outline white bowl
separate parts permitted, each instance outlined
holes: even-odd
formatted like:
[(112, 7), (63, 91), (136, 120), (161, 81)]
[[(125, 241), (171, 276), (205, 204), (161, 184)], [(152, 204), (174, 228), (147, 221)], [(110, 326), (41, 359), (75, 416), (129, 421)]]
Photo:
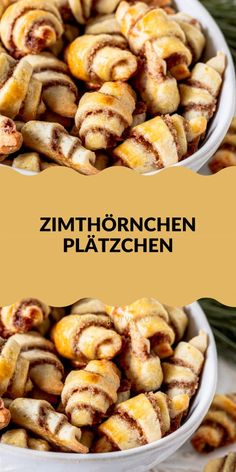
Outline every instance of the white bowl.
[[(207, 44), (204, 56), (204, 61), (215, 55), (219, 51), (224, 51), (227, 57), (227, 68), (225, 74), (217, 111), (210, 123), (205, 140), (200, 149), (194, 154), (188, 158), (174, 165), (180, 167), (186, 167), (197, 172), (213, 155), (222, 141), (230, 125), (234, 114), (236, 97), (235, 86), (235, 73), (234, 66), (230, 51), (228, 47), (221, 31), (212, 17), (198, 0), (174, 0), (178, 10), (185, 12), (199, 20), (207, 37)], [(13, 169), (24, 175), (35, 175), (37, 173), (14, 168)], [(155, 171), (149, 172), (144, 175), (153, 175), (160, 171)], [(1, 163), (0, 167), (5, 165)]]
[(184, 444), (199, 426), (210, 406), (216, 389), (217, 373), (217, 358), (214, 338), (210, 327), (204, 313), (197, 302), (186, 307), (189, 315), (189, 326), (187, 338), (190, 338), (197, 334), (201, 328), (208, 334), (209, 340), (209, 345), (199, 388), (198, 392), (193, 402), (188, 416), (183, 425), (176, 431), (170, 435), (162, 439), (151, 444), (129, 450), (110, 453), (81, 455), (72, 453), (40, 452), (31, 450), (16, 448), (5, 445), (0, 445), (0, 472), (7, 472), (43, 472), (65, 472), (68, 467), (69, 472), (124, 472), (128, 471), (143, 472), (149, 470), (166, 459)]
[[(236, 95), (235, 88), (235, 68), (229, 48), (221, 31), (216, 22), (203, 5), (197, 0), (174, 0), (178, 10), (185, 12), (200, 21), (204, 32), (207, 38), (207, 43), (203, 59), (205, 61), (211, 58), (219, 51), (223, 51), (227, 57), (227, 66), (216, 113), (208, 126), (206, 137), (199, 150), (191, 156), (184, 160), (174, 165), (178, 167), (186, 167), (197, 172), (214, 154), (223, 140), (231, 123), (235, 110)], [(153, 175), (157, 171), (152, 171), (145, 175)]]

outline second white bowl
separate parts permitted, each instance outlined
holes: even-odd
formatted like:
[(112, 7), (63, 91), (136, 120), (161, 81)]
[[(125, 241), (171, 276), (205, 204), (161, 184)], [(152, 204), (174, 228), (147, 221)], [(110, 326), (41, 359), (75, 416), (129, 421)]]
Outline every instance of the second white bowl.
[(189, 339), (198, 334), (200, 328), (208, 334), (209, 344), (205, 363), (198, 392), (192, 403), (188, 416), (184, 423), (178, 430), (166, 437), (151, 444), (129, 450), (110, 453), (81, 455), (72, 453), (40, 452), (31, 450), (16, 448), (4, 445), (0, 445), (0, 472), (7, 472), (44, 472), (63, 472), (67, 471), (72, 472), (126, 472), (131, 471), (140, 472), (144, 472), (149, 470), (163, 461), (183, 445), (191, 436), (200, 424), (208, 410), (213, 398), (215, 392), (217, 377), (217, 358), (214, 338), (206, 317), (198, 303), (194, 303), (186, 307), (189, 317), (189, 326), (187, 337)]

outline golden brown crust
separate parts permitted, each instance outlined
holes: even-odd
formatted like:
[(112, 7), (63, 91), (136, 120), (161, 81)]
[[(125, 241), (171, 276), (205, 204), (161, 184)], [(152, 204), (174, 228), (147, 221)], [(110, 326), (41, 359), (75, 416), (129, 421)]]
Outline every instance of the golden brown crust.
[(81, 315), (72, 314), (61, 319), (54, 327), (52, 333), (52, 337), (55, 344), (56, 348), (60, 355), (69, 359), (77, 361), (82, 365), (86, 365), (89, 360), (102, 359), (111, 359), (117, 355), (120, 351), (122, 346), (122, 341), (120, 336), (114, 331), (112, 323), (108, 316), (103, 314), (92, 314), (89, 313)]
[(48, 442), (45, 440), (37, 438), (31, 438), (26, 430), (22, 428), (17, 428), (19, 429), (12, 429), (2, 434), (0, 442), (7, 445), (41, 451), (50, 451), (51, 448)]
[(90, 175), (96, 174), (98, 172), (94, 165), (96, 159), (96, 155), (82, 146), (79, 139), (68, 134), (68, 133), (64, 127), (56, 123), (35, 121), (30, 121), (24, 125), (22, 129), (24, 144), (33, 150), (43, 154), (50, 159), (51, 159), (61, 165), (69, 167), (83, 174)]
[(54, 352), (55, 349), (53, 343), (47, 340), (37, 333), (35, 332), (25, 334), (16, 334), (10, 338), (18, 344), (21, 352), (21, 356), (29, 362), (29, 375), (33, 384), (43, 391), (49, 394), (60, 395), (63, 387), (62, 379), (64, 374), (64, 366)]
[(76, 40), (71, 43), (66, 53), (66, 57), (71, 73), (80, 80), (98, 85), (110, 81), (127, 81), (134, 75), (137, 69), (137, 59), (131, 52), (127, 50), (126, 40), (119, 35), (100, 34), (96, 35), (87, 34), (77, 38)]
[(115, 14), (107, 14), (105, 15), (100, 15), (90, 19), (87, 23), (85, 30), (86, 35), (87, 34), (91, 34), (95, 35), (100, 34), (107, 34), (111, 35), (116, 34), (120, 34), (120, 27), (116, 19), (116, 18)]
[(29, 378), (29, 362), (21, 356), (19, 344), (12, 337), (7, 340), (0, 339), (0, 395), (6, 396), (10, 399), (24, 396), (31, 390), (32, 386), (31, 382)]
[(192, 442), (195, 449), (199, 452), (209, 452), (225, 445), (236, 441), (236, 394), (226, 394), (224, 395), (216, 394), (208, 413), (207, 414), (200, 427), (193, 437)]
[(180, 97), (176, 79), (167, 72), (167, 62), (160, 58), (155, 50), (153, 43), (151, 41), (147, 41), (144, 46), (143, 63), (135, 80), (136, 85), (144, 102), (146, 103), (149, 111), (152, 115), (174, 113), (178, 108), (180, 101)]
[[(143, 337), (150, 340), (152, 350), (161, 358), (169, 357), (173, 352), (171, 347), (175, 341), (180, 339), (183, 335), (187, 325), (187, 317), (183, 310), (169, 307), (167, 312), (163, 305), (153, 298), (143, 298), (131, 304), (124, 307), (107, 307), (107, 310), (113, 321), (115, 328), (122, 334), (129, 334), (130, 322), (134, 322)], [(174, 323), (175, 317), (176, 319), (177, 327)], [(168, 316), (170, 311), (171, 316)]]
[(232, 452), (228, 454), (228, 455), (224, 457), (211, 460), (204, 468), (204, 472), (234, 472), (236, 469), (236, 453)]
[(49, 307), (38, 300), (31, 298), (27, 299), (24, 299), (11, 305), (0, 308), (0, 316), (1, 322), (10, 334), (19, 333), (25, 333), (38, 326), (42, 323), (48, 318), (50, 311)]
[(229, 130), (220, 146), (218, 150), (209, 164), (209, 167), (212, 173), (216, 173), (225, 168), (230, 167), (236, 165), (236, 119), (234, 118), (232, 122)]
[(10, 52), (13, 56), (17, 57), (32, 53), (38, 53), (44, 49), (53, 45), (62, 34), (63, 32), (63, 27), (61, 18), (58, 10), (55, 5), (44, 0), (34, 0), (34, 3), (30, 0), (21, 0), (9, 6), (4, 13), (1, 19), (1, 38), (4, 45)]
[(21, 133), (17, 131), (14, 121), (7, 117), (2, 115), (0, 115), (0, 156), (7, 155), (8, 155), (15, 152), (19, 150), (22, 144), (23, 140)]
[(122, 368), (126, 376), (131, 382), (131, 387), (134, 392), (146, 392), (155, 391), (161, 386), (163, 379), (163, 374), (160, 359), (150, 348), (150, 343), (140, 332), (137, 326), (132, 322), (130, 322), (129, 329), (129, 337), (127, 340), (119, 357), (119, 364)]
[[(71, 308), (72, 314), (65, 308), (47, 308), (46, 313), (37, 312), (35, 328), (40, 330), (43, 336), (37, 332), (19, 333), (4, 332), (8, 339), (0, 339), (0, 395), (5, 403), (0, 401), (0, 427), (7, 427), (10, 410), (12, 425), (1, 437), (0, 443), (42, 451), (51, 450), (84, 453), (89, 449), (93, 452), (105, 452), (128, 449), (152, 443), (178, 429), (189, 407), (189, 402), (196, 390), (207, 348), (207, 337), (203, 331), (189, 342), (181, 341), (174, 350), (175, 343), (183, 337), (187, 323), (186, 315), (183, 309), (161, 305), (156, 299), (144, 298), (124, 307), (109, 307), (98, 299), (84, 298), (75, 303)], [(32, 307), (41, 308), (30, 298), (27, 303), (20, 303), (5, 308), (4, 319), (10, 329), (18, 329), (14, 321), (18, 311), (24, 322), (19, 325), (25, 327), (25, 318), (30, 315)], [(224, 426), (232, 435), (233, 427), (224, 421)], [(63, 358), (70, 360), (62, 362), (56, 353), (56, 349)], [(52, 326), (52, 343), (47, 337)], [(165, 362), (160, 362), (160, 357), (170, 356), (174, 352)]]
[(106, 82), (97, 92), (87, 93), (81, 98), (75, 120), (76, 125), (78, 129), (81, 140), (88, 149), (96, 150), (114, 147), (121, 138), (125, 130), (129, 128), (132, 124), (136, 101), (135, 93), (129, 85), (121, 82)]
[(21, 169), (29, 171), (38, 173), (41, 169), (41, 160), (39, 154), (37, 153), (31, 152), (33, 153), (26, 153), (20, 154), (12, 160), (12, 167), (17, 169)]
[(42, 113), (45, 109), (42, 99), (42, 83), (33, 77), (33, 70), (30, 64), (23, 58), (18, 62), (6, 53), (0, 53), (0, 113), (13, 119), (17, 117), (22, 121), (27, 121), (35, 118)]
[(84, 370), (73, 371), (67, 376), (62, 393), (62, 402), (66, 413), (72, 424), (79, 427), (90, 426), (100, 423), (109, 408), (117, 402), (117, 393), (120, 383), (120, 373), (115, 364), (106, 360), (98, 360), (89, 362)]
[(130, 5), (127, 1), (122, 1), (119, 6), (116, 13), (116, 17), (120, 25), (122, 34), (126, 37), (129, 43), (131, 50), (137, 54), (142, 53), (144, 45), (148, 41), (153, 42), (153, 47), (156, 51), (159, 58), (167, 61), (168, 69), (177, 80), (182, 80), (190, 75), (189, 68), (192, 61), (192, 55), (190, 50), (185, 43), (185, 34), (180, 25), (169, 16), (163, 9), (154, 7), (141, 2), (136, 2)]
[(122, 161), (123, 164), (141, 173), (143, 173), (169, 166), (176, 163), (187, 156), (193, 142), (197, 145), (201, 136), (206, 131), (207, 122), (206, 118), (200, 116), (188, 121), (181, 116), (176, 114), (171, 116), (170, 115), (158, 116), (135, 127), (131, 131), (128, 138), (114, 150), (114, 156)]
[(45, 52), (37, 55), (27, 55), (26, 58), (27, 62), (33, 67), (33, 75), (36, 80), (42, 84), (42, 98), (47, 108), (48, 108), (53, 112), (59, 115), (70, 118), (74, 117), (77, 109), (78, 91), (76, 86), (69, 76), (69, 72), (64, 62), (61, 61), (49, 53)]
[(43, 400), (23, 399), (20, 398), (13, 401), (10, 406), (10, 410), (13, 422), (21, 427), (26, 428), (55, 446), (63, 450), (80, 453), (85, 453), (89, 450), (79, 442), (81, 435), (81, 430), (70, 424), (65, 416), (55, 411), (49, 403)]
[(188, 407), (188, 398), (184, 395), (172, 400), (167, 397), (164, 393), (158, 392), (157, 393), (141, 394), (130, 399), (118, 405), (113, 415), (98, 428), (99, 433), (101, 437), (95, 444), (93, 448), (94, 452), (108, 452), (112, 450), (124, 450), (136, 447), (156, 441), (166, 434), (171, 428), (172, 420)]
[(217, 173), (222, 170), (229, 167), (236, 166), (236, 153), (226, 149), (222, 149), (218, 151), (217, 151), (213, 158), (209, 164), (210, 169), (213, 174)]
[(221, 88), (223, 74), (225, 69), (226, 57), (223, 52), (218, 52), (217, 56), (214, 57), (205, 64), (200, 62), (195, 65), (187, 82), (179, 85), (181, 99), (180, 104), (183, 109), (184, 115), (186, 119), (190, 119), (203, 116), (209, 121), (215, 113), (217, 103), (217, 99)]
[(8, 425), (10, 421), (11, 416), (10, 415), (10, 411), (6, 408), (5, 407), (4, 402), (0, 397), (0, 430), (8, 426)]
[(69, 6), (74, 16), (78, 23), (85, 24), (90, 17), (95, 13), (100, 14), (108, 14), (112, 13), (116, 10), (118, 3), (119, 5), (120, 0), (68, 0)]
[(180, 342), (175, 349), (172, 357), (167, 361), (162, 364), (164, 379), (164, 385), (165, 385), (167, 394), (172, 398), (177, 395), (182, 394), (187, 394), (190, 400), (197, 390), (200, 374), (204, 363), (205, 355), (207, 348), (207, 335), (202, 331), (200, 331), (198, 336), (187, 342)]
[(199, 22), (190, 16), (182, 12), (179, 12), (172, 16), (172, 19), (178, 23), (181, 27), (185, 34), (187, 44), (193, 56), (193, 61), (196, 62), (199, 60), (203, 52), (206, 43), (206, 39), (201, 29)]

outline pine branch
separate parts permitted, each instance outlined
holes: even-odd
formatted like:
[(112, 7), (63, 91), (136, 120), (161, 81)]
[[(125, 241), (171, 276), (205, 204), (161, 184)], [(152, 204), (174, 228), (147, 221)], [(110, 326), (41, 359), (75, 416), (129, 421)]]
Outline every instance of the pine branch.
[(199, 302), (206, 315), (211, 326), (214, 334), (219, 352), (223, 356), (232, 359), (236, 362), (236, 308), (226, 306), (221, 304), (215, 300), (211, 299), (200, 299)]
[(230, 48), (234, 60), (236, 65), (236, 0), (201, 0), (202, 3), (215, 19), (223, 33)]

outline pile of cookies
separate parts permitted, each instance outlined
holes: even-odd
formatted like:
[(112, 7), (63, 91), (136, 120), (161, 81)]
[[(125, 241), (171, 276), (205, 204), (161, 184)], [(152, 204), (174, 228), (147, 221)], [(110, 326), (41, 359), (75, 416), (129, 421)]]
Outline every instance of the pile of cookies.
[(232, 121), (231, 125), (224, 139), (219, 148), (213, 157), (209, 164), (209, 167), (212, 173), (216, 173), (228, 167), (236, 166), (236, 116)]
[(208, 345), (207, 335), (202, 331), (190, 341), (183, 340), (189, 320), (184, 309), (164, 306), (155, 299), (143, 298), (130, 305), (122, 307), (107, 306), (95, 299), (83, 299), (67, 309), (50, 307), (34, 299), (26, 299), (12, 305), (0, 308), (0, 422), (1, 436), (0, 443), (44, 451), (61, 451), (82, 453), (119, 451), (141, 446), (158, 440), (179, 428), (188, 412), (190, 402), (197, 391)]
[(95, 174), (107, 167), (119, 165), (128, 167), (142, 173), (172, 165), (186, 158), (196, 151), (205, 135), (208, 123), (215, 112), (226, 65), (225, 53), (220, 52), (205, 63), (201, 62), (206, 41), (205, 36), (198, 21), (185, 13), (174, 11), (169, 0), (124, 1), (118, 0), (50, 0), (0, 0), (0, 161), (14, 167), (38, 172), (54, 165), (66, 166), (86, 175)]

